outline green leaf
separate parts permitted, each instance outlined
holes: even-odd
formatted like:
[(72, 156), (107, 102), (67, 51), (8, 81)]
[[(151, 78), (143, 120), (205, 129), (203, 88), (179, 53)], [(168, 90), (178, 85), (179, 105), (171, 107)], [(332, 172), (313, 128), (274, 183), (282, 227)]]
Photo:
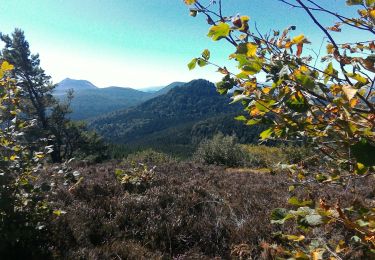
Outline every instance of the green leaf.
[(271, 220), (279, 220), (284, 219), (288, 212), (288, 210), (284, 208), (277, 208), (273, 210), (271, 214)]
[(350, 6), (355, 5), (359, 5), (363, 4), (363, 0), (347, 0), (346, 3), (346, 4)]
[(308, 89), (313, 89), (315, 87), (315, 83), (313, 79), (309, 76), (302, 73), (299, 73), (295, 75), (297, 82)]
[(211, 27), (207, 36), (211, 38), (215, 41), (219, 40), (228, 36), (230, 32), (230, 27), (228, 24), (221, 22), (217, 25), (215, 25)]
[(208, 60), (210, 59), (210, 51), (207, 49), (205, 49), (202, 53), (202, 55), (203, 59)]
[(58, 216), (59, 216), (66, 213), (65, 211), (61, 210), (54, 210), (53, 213), (54, 214)]
[(199, 58), (197, 61), (197, 62), (200, 67), (204, 67), (205, 66), (208, 64), (207, 61), (204, 60)]
[[(261, 71), (263, 64), (263, 60), (257, 57), (252, 57), (254, 58), (246, 59), (246, 61), (240, 68), (242, 71), (251, 75), (253, 75), (258, 73)], [(243, 62), (242, 60), (241, 63)]]
[(252, 119), (248, 121), (247, 121), (246, 125), (253, 125), (257, 124), (261, 122), (261, 119)]
[(265, 130), (260, 134), (261, 139), (264, 140), (270, 138), (273, 133), (273, 128), (269, 128)]
[(199, 59), (195, 58), (193, 59), (192, 59), (190, 63), (188, 65), (189, 70), (193, 70), (196, 66), (198, 60)]
[(290, 219), (294, 217), (291, 213), (290, 215), (289, 212), (287, 209), (283, 208), (277, 208), (273, 210), (271, 214), (271, 223), (274, 224), (284, 224), (286, 220)]
[(299, 92), (298, 92), (293, 95), (286, 101), (286, 105), (291, 109), (296, 112), (302, 113), (307, 111), (309, 107), (309, 106), (306, 100), (303, 95)]
[(354, 79), (359, 82), (361, 87), (362, 86), (368, 83), (368, 79), (359, 74), (355, 73), (347, 73), (346, 75), (353, 79)]
[(246, 121), (247, 120), (245, 116), (241, 115), (237, 116), (233, 119), (240, 121)]
[(236, 55), (237, 54), (241, 54), (245, 55), (249, 57), (254, 57), (256, 55), (257, 49), (257, 45), (254, 43), (240, 43), (237, 47)]
[(294, 235), (283, 235), (283, 238), (296, 242), (297, 242), (301, 241), (305, 239), (305, 236), (301, 235), (300, 236)]
[(221, 95), (226, 94), (227, 94), (228, 90), (233, 88), (236, 84), (236, 81), (228, 75), (225, 75), (222, 81), (217, 83), (216, 86), (217, 90)]
[(332, 76), (336, 76), (338, 75), (338, 71), (333, 68), (333, 66), (332, 62), (330, 62), (327, 67), (324, 71), (325, 75), (324, 73), (324, 83), (327, 84), (327, 83)]
[(266, 101), (262, 100), (258, 100), (255, 104), (256, 107), (259, 111), (264, 112), (269, 112), (272, 108), (272, 106), (277, 102), (274, 100)]
[(321, 174), (317, 174), (316, 176), (315, 174), (315, 178), (318, 182), (322, 182), (328, 179), (327, 178), (325, 175)]
[(115, 176), (117, 176), (117, 177), (122, 175), (124, 172), (123, 170), (119, 169), (115, 169)]
[(296, 197), (291, 197), (290, 199), (289, 197), (288, 203), (294, 206), (302, 207), (311, 205), (312, 203), (312, 201), (310, 200), (305, 201), (301, 201)]

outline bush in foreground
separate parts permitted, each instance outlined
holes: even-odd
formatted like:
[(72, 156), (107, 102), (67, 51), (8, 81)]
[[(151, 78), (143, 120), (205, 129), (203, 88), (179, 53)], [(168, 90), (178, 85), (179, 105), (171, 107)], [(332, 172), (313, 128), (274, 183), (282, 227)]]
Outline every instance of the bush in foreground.
[(239, 166), (243, 164), (244, 154), (240, 144), (238, 144), (235, 136), (225, 136), (221, 133), (215, 135), (212, 139), (204, 140), (199, 144), (197, 149), (193, 157), (195, 161), (204, 163), (209, 164), (223, 165), (232, 167)]

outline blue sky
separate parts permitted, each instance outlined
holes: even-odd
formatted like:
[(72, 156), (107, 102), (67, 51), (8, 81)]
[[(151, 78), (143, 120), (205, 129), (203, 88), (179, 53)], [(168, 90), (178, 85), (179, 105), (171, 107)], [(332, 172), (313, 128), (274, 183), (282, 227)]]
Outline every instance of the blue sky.
[[(203, 17), (191, 18), (182, 0), (13, 0), (1, 0), (0, 32), (10, 33), (17, 27), (24, 30), (33, 53), (39, 53), (43, 67), (56, 83), (65, 78), (86, 79), (99, 86), (120, 86), (137, 88), (166, 85), (174, 81), (187, 81), (197, 78), (205, 78), (215, 82), (220, 79), (220, 75), (211, 67), (189, 71), (186, 65), (193, 57), (198, 56), (204, 48), (211, 49), (213, 61), (222, 64), (228, 63), (227, 57), (233, 50), (226, 42), (213, 42), (206, 36), (208, 27)], [(315, 29), (312, 23), (301, 10), (292, 9), (276, 0), (223, 0), (225, 14), (245, 14), (250, 16), (252, 25), (256, 22), (261, 31), (266, 32), (272, 28), (281, 30), (290, 25), (297, 25), (296, 34), (305, 33), (315, 44), (310, 47), (317, 48), (323, 38), (321, 32)], [(355, 8), (344, 7), (344, 0), (319, 0), (324, 6), (347, 15), (354, 15)], [(356, 40), (363, 35), (347, 34), (345, 40)], [(328, 26), (335, 20), (320, 16), (323, 23)]]

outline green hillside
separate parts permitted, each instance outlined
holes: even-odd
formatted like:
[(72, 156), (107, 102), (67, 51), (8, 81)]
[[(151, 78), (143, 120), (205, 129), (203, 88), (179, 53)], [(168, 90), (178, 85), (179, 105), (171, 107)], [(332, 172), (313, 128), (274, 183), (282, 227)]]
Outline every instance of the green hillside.
[(74, 97), (71, 103), (72, 114), (70, 116), (71, 119), (76, 120), (85, 120), (115, 111), (125, 109), (139, 104), (149, 99), (166, 93), (173, 88), (182, 84), (181, 82), (175, 82), (154, 92), (147, 92), (138, 90), (131, 88), (115, 87), (115, 86), (103, 88), (98, 88), (90, 82), (85, 80), (76, 80), (67, 78), (59, 83), (54, 91), (54, 96), (61, 100), (65, 100), (67, 91), (71, 89), (74, 91)]
[(202, 139), (210, 137), (218, 132), (222, 132), (226, 134), (236, 134), (241, 141), (252, 142), (257, 139), (259, 133), (258, 128), (250, 128), (245, 126), (240, 122), (233, 120), (235, 116), (241, 113), (241, 107), (238, 105), (230, 105), (230, 99), (225, 96), (220, 96), (216, 91), (214, 84), (204, 80), (195, 80), (180, 87), (176, 87), (165, 94), (147, 101), (135, 107), (124, 110), (111, 113), (92, 120), (89, 125), (108, 140), (118, 144), (126, 144), (126, 146), (134, 149), (145, 148), (152, 148), (166, 152), (181, 155), (187, 155), (191, 153)]

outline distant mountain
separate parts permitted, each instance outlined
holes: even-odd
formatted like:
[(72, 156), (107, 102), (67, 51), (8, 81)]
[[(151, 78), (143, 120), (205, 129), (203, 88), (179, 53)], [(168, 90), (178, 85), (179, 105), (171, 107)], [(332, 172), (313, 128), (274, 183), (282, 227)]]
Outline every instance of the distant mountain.
[(89, 126), (94, 129), (108, 140), (118, 144), (126, 144), (127, 147), (136, 149), (148, 147), (180, 155), (189, 155), (195, 148), (196, 144), (200, 142), (203, 138), (209, 137), (218, 132), (229, 134), (235, 133), (242, 141), (251, 142), (258, 138), (259, 129), (247, 127), (240, 122), (234, 120), (235, 115), (241, 114), (243, 110), (240, 105), (229, 105), (230, 99), (226, 96), (220, 96), (216, 91), (214, 84), (204, 80), (195, 80), (180, 86), (176, 86), (163, 95), (156, 97), (134, 107), (105, 115), (97, 118), (89, 122)]
[(85, 80), (76, 80), (68, 78), (60, 82), (54, 90), (54, 94), (58, 99), (63, 100), (66, 96), (66, 92), (70, 89), (74, 89), (74, 97), (71, 104), (72, 111), (71, 119), (76, 120), (85, 120), (118, 110), (128, 108), (139, 104), (149, 99), (165, 93), (180, 83), (173, 83), (160, 89), (154, 93), (142, 91), (130, 88), (115, 87), (99, 88), (90, 82)]
[(88, 90), (97, 89), (97, 87), (90, 82), (85, 80), (76, 80), (68, 78), (67, 78), (58, 83), (58, 84), (55, 90), (57, 92), (65, 92), (70, 89), (72, 89), (75, 91)]
[(166, 86), (161, 88), (155, 92), (156, 96), (162, 95), (167, 93), (172, 89), (176, 87), (181, 86), (185, 84), (184, 82), (174, 82)]

